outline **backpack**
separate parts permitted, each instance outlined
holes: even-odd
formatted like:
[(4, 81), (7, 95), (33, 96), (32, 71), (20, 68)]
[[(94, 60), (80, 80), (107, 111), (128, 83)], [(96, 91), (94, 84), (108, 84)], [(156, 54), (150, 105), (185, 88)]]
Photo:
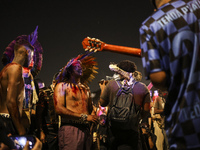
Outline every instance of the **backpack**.
[(136, 110), (136, 108), (133, 97), (133, 89), (134, 85), (138, 82), (134, 82), (132, 85), (128, 86), (128, 85), (124, 86), (123, 87), (119, 81), (116, 81), (119, 88), (108, 113), (108, 118), (109, 126), (114, 129), (125, 130), (133, 130), (138, 131), (139, 115), (139, 110), (141, 109)]

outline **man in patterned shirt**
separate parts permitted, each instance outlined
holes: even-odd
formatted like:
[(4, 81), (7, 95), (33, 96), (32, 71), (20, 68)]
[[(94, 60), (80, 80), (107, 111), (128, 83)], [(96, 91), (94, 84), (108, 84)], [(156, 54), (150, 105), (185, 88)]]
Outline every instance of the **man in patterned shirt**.
[(199, 52), (200, 40), (199, 36), (200, 30), (200, 0), (152, 0), (157, 10), (143, 22), (140, 31), (141, 40), (142, 58), (146, 79), (150, 79), (155, 87), (163, 90), (167, 89), (169, 93), (166, 101), (164, 113), (166, 117), (165, 122), (166, 132), (168, 136), (170, 147), (170, 149), (200, 149), (200, 127), (199, 129), (200, 121), (200, 65)]

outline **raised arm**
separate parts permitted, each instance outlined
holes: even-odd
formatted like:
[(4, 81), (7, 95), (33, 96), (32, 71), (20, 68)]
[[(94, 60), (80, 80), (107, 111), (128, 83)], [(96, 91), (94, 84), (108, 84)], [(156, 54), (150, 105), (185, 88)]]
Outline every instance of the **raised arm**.
[(101, 82), (103, 83), (99, 83), (99, 84), (101, 91), (100, 98), (99, 102), (102, 107), (106, 107), (108, 105), (108, 101), (105, 100), (101, 98), (102, 93), (103, 94), (105, 87), (106, 89), (106, 83), (107, 85), (106, 81)]
[[(19, 65), (13, 65), (7, 70), (8, 75), (8, 79), (7, 94), (6, 100), (7, 106), (7, 108), (14, 124), (19, 134), (20, 135), (24, 135), (26, 132), (21, 119), (20, 114), (19, 108), (18, 104), (19, 104), (18, 100), (19, 96), (20, 93), (24, 91), (21, 90), (24, 90), (24, 84), (22, 74), (22, 67)], [(22, 109), (21, 107), (20, 109)]]

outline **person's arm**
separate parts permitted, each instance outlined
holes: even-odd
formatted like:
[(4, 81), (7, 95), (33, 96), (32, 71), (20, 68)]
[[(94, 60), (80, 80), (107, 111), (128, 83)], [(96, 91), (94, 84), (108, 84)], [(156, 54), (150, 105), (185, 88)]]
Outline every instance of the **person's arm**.
[(106, 107), (108, 105), (107, 101), (106, 101), (101, 98), (100, 97), (99, 103), (100, 101), (100, 105), (103, 107)]
[(159, 105), (162, 105), (160, 103), (162, 100), (162, 98), (158, 96), (155, 100), (154, 107), (154, 114), (160, 114), (164, 112), (164, 109), (159, 109)]
[(19, 65), (13, 65), (8, 71), (8, 79), (7, 96), (6, 98), (7, 108), (11, 117), (15, 127), (17, 130), (19, 135), (23, 135), (27, 132), (26, 131), (20, 118), (20, 116), (18, 104), (17, 99), (18, 101), (18, 93), (20, 92), (19, 89), (19, 85), (21, 85), (20, 81), (21, 82), (23, 82), (22, 75), (22, 67)]
[(91, 96), (91, 93), (89, 87), (88, 88), (89, 97), (88, 100), (88, 110), (89, 114), (95, 115), (96, 114), (96, 110), (94, 108)]
[(142, 59), (143, 67), (145, 70), (145, 76), (146, 80), (148, 80), (150, 79), (153, 84), (153, 86), (157, 88), (162, 90), (166, 90), (168, 85), (167, 80), (167, 76), (165, 70), (165, 69), (162, 64), (162, 54), (160, 54), (159, 45), (158, 41), (160, 41), (154, 38), (156, 37), (153, 29), (154, 28), (149, 28), (149, 26), (146, 26), (145, 22), (141, 27), (139, 31), (140, 33), (140, 43)]
[(107, 85), (106, 81), (101, 82), (103, 83), (99, 83), (99, 84), (101, 91), (100, 98), (99, 102), (102, 107), (106, 107), (108, 105), (108, 101), (105, 101), (105, 100), (101, 98), (102, 93), (103, 94), (105, 87), (106, 89), (106, 83)]
[[(147, 120), (148, 122), (148, 117), (150, 114), (150, 103), (149, 102), (145, 102), (143, 106), (143, 108), (141, 112), (141, 119), (143, 120)], [(145, 124), (147, 124), (149, 123), (145, 121)]]
[(162, 114), (164, 111), (164, 109), (162, 109), (154, 108), (154, 114)]
[(36, 124), (37, 124), (37, 128), (38, 132), (37, 134), (38, 134), (40, 140), (44, 143), (45, 143), (45, 134), (43, 130), (43, 129), (45, 125), (44, 122), (45, 124), (45, 114), (44, 112), (45, 108), (44, 110), (45, 105), (44, 102), (45, 102), (44, 98), (45, 94), (45, 91), (41, 90), (39, 93), (39, 100), (36, 105), (36, 116), (37, 120), (38, 120)]
[[(80, 120), (82, 118), (82, 114), (77, 113), (70, 110), (66, 108), (65, 104), (67, 92), (65, 91), (67, 91), (66, 87), (67, 85), (63, 83), (60, 83), (56, 85), (54, 92), (54, 104), (55, 110), (57, 114), (63, 117), (66, 117), (70, 119)], [(96, 123), (98, 120), (96, 115), (88, 115), (87, 117), (87, 121), (94, 122)]]
[(148, 137), (149, 148), (152, 149), (156, 146), (155, 145), (153, 141), (151, 136), (149, 134)]
[[(34, 147), (33, 146), (32, 150), (42, 150), (42, 143), (37, 137), (36, 140)], [(29, 141), (27, 141), (25, 146), (24, 146), (23, 150), (29, 150)]]
[(154, 87), (160, 89), (160, 90), (164, 90), (164, 92), (167, 88), (167, 86), (166, 79), (167, 81), (166, 74), (164, 71), (160, 71), (162, 72), (158, 72), (152, 73), (150, 75), (150, 79), (153, 84)]
[(88, 121), (92, 122), (96, 124), (98, 123), (98, 116), (96, 114), (96, 109), (94, 109), (91, 96), (91, 93), (90, 93), (88, 101), (88, 105), (89, 113), (91, 115), (88, 115), (87, 120)]
[(150, 93), (148, 91), (144, 96), (143, 100), (144, 104), (143, 102), (143, 108), (141, 114), (141, 118), (145, 120), (150, 114), (150, 101), (151, 101), (150, 97)]

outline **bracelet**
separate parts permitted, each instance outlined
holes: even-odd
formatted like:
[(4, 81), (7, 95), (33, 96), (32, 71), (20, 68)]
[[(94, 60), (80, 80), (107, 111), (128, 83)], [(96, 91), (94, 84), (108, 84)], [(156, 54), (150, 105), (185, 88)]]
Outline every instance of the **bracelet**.
[(88, 115), (86, 114), (82, 114), (79, 116), (81, 116), (80, 120), (84, 122), (88, 121), (87, 120)]

